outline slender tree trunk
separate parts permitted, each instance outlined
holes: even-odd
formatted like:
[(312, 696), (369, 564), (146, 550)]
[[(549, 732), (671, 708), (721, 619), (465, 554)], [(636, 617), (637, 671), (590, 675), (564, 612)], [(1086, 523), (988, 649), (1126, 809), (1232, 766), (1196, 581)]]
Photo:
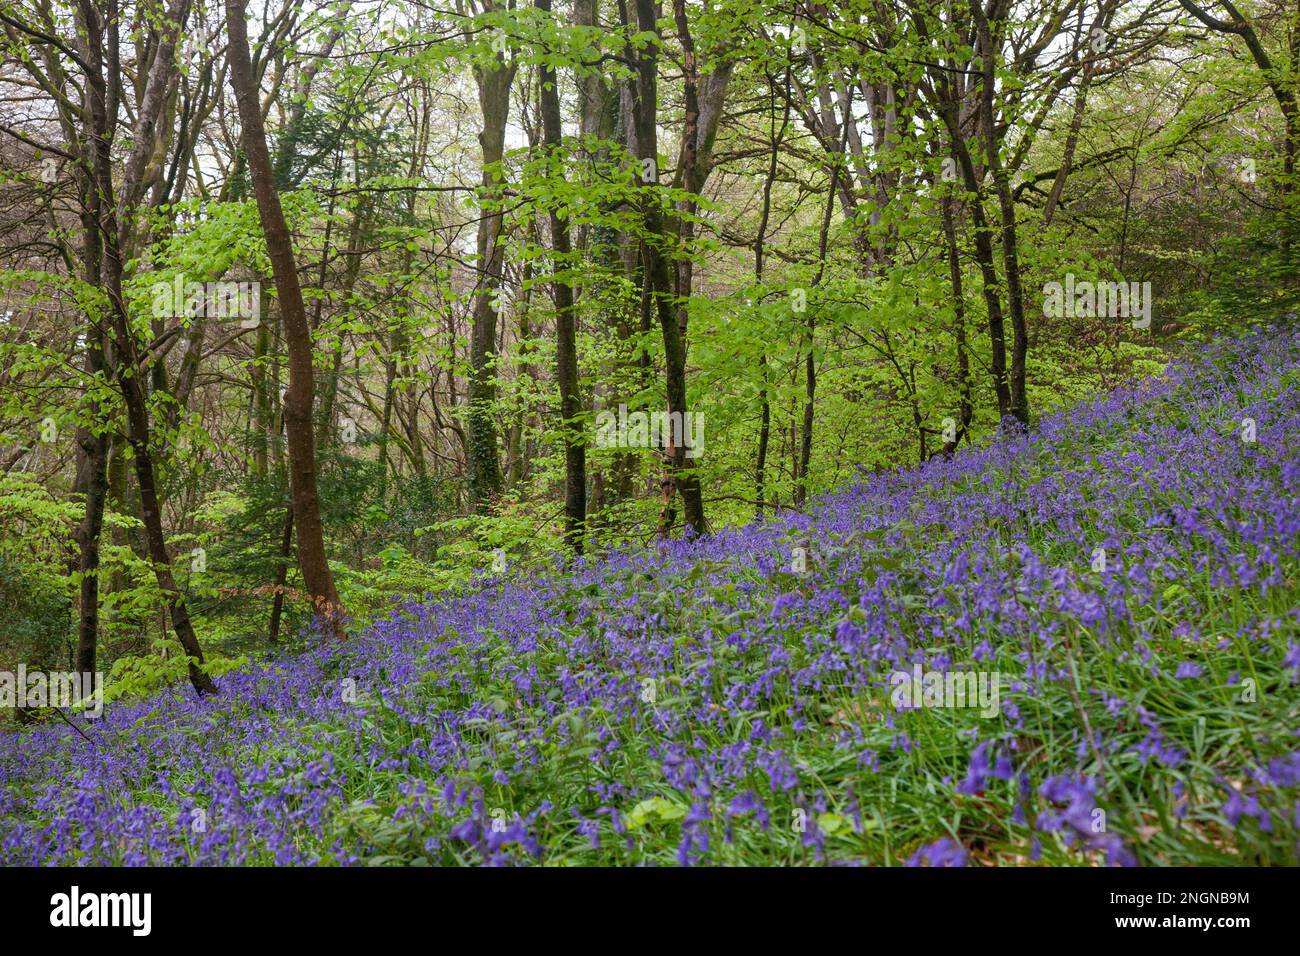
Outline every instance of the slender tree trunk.
[[(992, 229), (985, 214), (982, 172), (978, 174), (968, 146), (959, 103), (963, 99), (961, 74), (951, 74), (938, 66), (932, 65), (927, 68), (933, 87), (933, 108), (945, 127), (948, 148), (958, 167), (965, 190), (970, 196), (968, 203), (972, 219), (975, 259), (981, 275), (982, 294), (985, 301), (991, 352), (991, 370), (1000, 421), (1012, 414), (1013, 404), (1012, 392), (1007, 373), (1006, 338), (999, 282), (992, 247)], [(922, 36), (929, 39), (922, 21), (915, 21)], [(982, 10), (972, 11), (977, 20), (983, 16)], [(971, 7), (977, 7), (980, 0), (972, 0)], [(991, 63), (990, 59), (984, 58), (983, 62)]]
[(1074, 156), (1076, 151), (1094, 72), (1094, 61), (1090, 52), (1088, 58), (1082, 68), (1082, 73), (1072, 112), (1071, 121), (1064, 146), (1062, 161), (1044, 207), (1044, 225), (1050, 225), (1062, 197), (1064, 189), (1072, 169)]
[[(344, 355), (345, 335), (341, 330), (337, 336), (319, 405), (317, 424), (317, 446), (323, 448), (334, 442), (336, 408)], [(346, 260), (340, 298), (346, 303), (354, 289), (361, 271), (362, 243), (369, 213), (369, 204), (364, 198), (355, 210), (345, 249)], [(323, 295), (317, 299), (312, 325), (313, 333), (319, 327), (324, 299)], [(328, 247), (322, 261), (321, 276), (322, 293), (326, 282), (325, 263), (328, 257)], [(359, 158), (354, 154), (354, 169), (359, 170)]]
[[(770, 219), (772, 193), (778, 169), (780, 147), (788, 128), (790, 116), (791, 69), (787, 66), (785, 72), (785, 93), (780, 128), (775, 127), (775, 84), (773, 76), (767, 76), (771, 96), (770, 107), (773, 130), (768, 168), (763, 187), (760, 219), (754, 246), (754, 268), (755, 284), (761, 292), (765, 267), (766, 235)], [(755, 518), (762, 518), (765, 506), (765, 473), (770, 437), (771, 414), (768, 363), (765, 349), (759, 356), (760, 394), (760, 419), (755, 468)]]
[[(215, 685), (203, 669), (205, 660), (172, 571), (162, 521), (150, 444), (148, 412), (144, 381), (147, 371), (137, 349), (127, 314), (122, 288), (123, 268), (111, 149), (113, 111), (109, 107), (109, 94), (104, 73), (105, 58), (100, 18), (89, 0), (81, 0), (80, 11), (86, 36), (88, 96), (93, 145), (93, 174), (97, 212), (97, 229), (102, 252), (101, 282), (108, 299), (114, 349), (114, 373), (122, 394), (127, 415), (128, 439), (133, 449), (142, 518), (150, 559), (178, 638), (186, 654), (190, 680), (198, 693), (216, 693)], [(161, 100), (156, 96), (141, 104), (132, 156), (123, 175), (123, 217), (134, 213), (134, 202), (130, 201), (143, 161), (138, 157), (149, 150)], [(183, 29), (183, 16), (165, 28), (158, 55), (160, 63), (171, 64), (177, 33)], [(150, 86), (156, 93), (158, 81), (151, 72)], [(110, 61), (116, 58), (116, 51), (110, 51)]]
[(499, 167), (504, 155), (504, 137), (515, 65), (497, 54), (490, 69), (475, 69), (483, 124), (479, 139), (482, 151), (482, 173), (479, 222), (477, 232), (478, 291), (474, 305), (470, 347), (470, 372), (467, 390), (468, 424), (467, 472), (471, 507), (479, 514), (490, 513), (503, 487), (494, 409), (496, 399), (495, 366), (498, 313), (497, 297), (503, 281), (504, 247), (501, 238), (505, 218), (500, 206), (503, 177)]
[(982, 190), (969, 152), (960, 136), (960, 130), (954, 111), (945, 117), (950, 138), (949, 144), (958, 161), (966, 190), (972, 196), (968, 205), (972, 215), (975, 258), (981, 275), (982, 293), (985, 301), (991, 350), (991, 369), (999, 416), (1002, 420), (1012, 413), (1012, 393), (1007, 374), (1006, 333), (991, 236), (992, 230), (984, 211)]
[(250, 60), (243, 0), (226, 0), (231, 80), (239, 110), (243, 145), (277, 289), (290, 365), (290, 379), (285, 398), (284, 415), (289, 456), (290, 488), (297, 535), (299, 562), (304, 582), (314, 602), (316, 613), (331, 633), (342, 636), (340, 604), (325, 550), (317, 487), (313, 411), (314, 389), (312, 343), (289, 233), (277, 193)]
[[(565, 541), (578, 553), (582, 553), (586, 508), (586, 475), (585, 444), (582, 431), (573, 288), (569, 281), (560, 278), (561, 271), (570, 268), (571, 247), (568, 220), (553, 207), (549, 213), (554, 278), (552, 288), (556, 306), (557, 381), (560, 393), (560, 432), (565, 446)], [(562, 139), (560, 105), (556, 71), (544, 63), (540, 67), (540, 101), (544, 146), (549, 160), (554, 164)], [(535, 7), (549, 19), (551, 12), (551, 0), (535, 0)]]
[[(99, 623), (98, 605), (100, 554), (100, 543), (108, 484), (107, 476), (108, 436), (85, 427), (78, 431), (79, 455), (82, 459), (78, 472), (78, 488), (84, 499), (84, 514), (77, 531), (79, 554), (77, 569), (80, 576), (80, 605), (76, 669), (80, 673), (95, 672)], [(95, 375), (103, 370), (102, 352), (98, 346), (91, 346), (89, 351), (97, 354), (88, 357), (88, 369)]]
[(945, 236), (950, 277), (953, 293), (955, 320), (954, 331), (959, 383), (959, 412), (958, 427), (951, 440), (945, 441), (942, 451), (945, 457), (951, 457), (963, 437), (967, 435), (973, 415), (967, 338), (965, 323), (964, 295), (962, 274), (953, 216), (953, 199), (944, 196), (941, 207), (943, 229)]
[(1019, 268), (1015, 205), (1006, 171), (1002, 163), (996, 129), (993, 105), (996, 93), (993, 46), (990, 26), (979, 0), (971, 0), (971, 8), (974, 15), (978, 34), (982, 76), (979, 94), (979, 105), (984, 136), (984, 157), (993, 179), (999, 206), (1001, 225), (1001, 242), (1009, 312), (1012, 325), (1012, 351), (1009, 371), (1010, 413), (1023, 425), (1029, 425), (1030, 417), (1026, 387), (1027, 333)]
[(292, 555), (293, 533), (293, 508), (286, 509), (281, 539), (272, 608), (268, 631), (268, 641), (273, 644), (278, 641), (284, 603), (289, 561)]
[(759, 357), (759, 371), (761, 382), (759, 435), (757, 444), (755, 468), (755, 517), (760, 519), (763, 515), (766, 499), (766, 485), (765, 481), (766, 465), (770, 441), (771, 417), (769, 372), (766, 352)]
[[(98, 606), (99, 586), (100, 544), (108, 485), (109, 438), (93, 421), (91, 427), (83, 426), (77, 431), (78, 463), (76, 488), (84, 497), (84, 514), (77, 531), (79, 554), (77, 569), (80, 576), (80, 604), (76, 669), (80, 673), (94, 673), (96, 666), (99, 620)], [(98, 284), (101, 266), (101, 252), (97, 227), (98, 211), (95, 205), (96, 190), (90, 185), (85, 191), (87, 213), (83, 218), (85, 242), (84, 263), (87, 281)], [(91, 317), (87, 330), (86, 373), (96, 378), (104, 373), (103, 328), (97, 318)]]
[[(516, 313), (520, 361), (517, 379), (517, 391), (524, 398), (514, 416), (507, 435), (507, 461), (506, 486), (512, 489), (520, 487), (527, 474), (527, 464), (524, 448), (526, 440), (525, 429), (529, 415), (528, 390), (534, 379), (534, 370), (528, 358), (530, 341), (532, 334), (530, 315), (532, 304), (532, 289), (530, 285), (533, 275), (533, 261), (526, 261), (523, 266), (522, 273), (523, 289)], [(531, 231), (535, 241), (539, 241), (535, 219), (531, 224)]]
[(268, 472), (268, 458), (272, 423), (271, 400), (267, 384), (268, 377), (266, 364), (271, 338), (268, 321), (261, 321), (257, 330), (254, 349), (254, 359), (251, 372), (252, 396), (251, 423), (254, 475), (265, 478)]
[(389, 353), (385, 360), (384, 400), (381, 417), (379, 437), (378, 459), (379, 467), (380, 495), (382, 501), (386, 496), (389, 466), (389, 446), (394, 404), (394, 393), (397, 365), (397, 333), (394, 329), (389, 337)]
[[(644, 275), (664, 341), (666, 386), (669, 416), (676, 415), (681, 422), (683, 436), (687, 434), (686, 365), (685, 345), (678, 319), (672, 304), (672, 288), (667, 257), (663, 247), (670, 242), (656, 179), (643, 183), (641, 212), (649, 234), (659, 238), (641, 243)], [(654, 45), (648, 45), (637, 57), (633, 102), (636, 133), (636, 155), (641, 161), (652, 160), (652, 169), (657, 173), (656, 73), (657, 61)], [(683, 502), (685, 525), (695, 534), (705, 534), (706, 526), (701, 489), (692, 461), (686, 455), (685, 443), (670, 443), (666, 456)], [(658, 34), (654, 0), (636, 0), (638, 30)], [(674, 517), (671, 502), (673, 481), (661, 485), (665, 500), (660, 516), (659, 533), (665, 536), (672, 527)]]
[[(794, 505), (801, 508), (807, 500), (808, 473), (810, 468), (815, 410), (816, 378), (815, 349), (815, 311), (810, 302), (806, 324), (805, 395), (800, 446), (795, 465), (794, 484)], [(818, 269), (811, 284), (812, 288), (818, 287), (823, 277), (828, 249), (829, 232), (834, 209), (839, 168), (836, 164), (832, 169), (827, 194), (827, 201), (819, 235)]]

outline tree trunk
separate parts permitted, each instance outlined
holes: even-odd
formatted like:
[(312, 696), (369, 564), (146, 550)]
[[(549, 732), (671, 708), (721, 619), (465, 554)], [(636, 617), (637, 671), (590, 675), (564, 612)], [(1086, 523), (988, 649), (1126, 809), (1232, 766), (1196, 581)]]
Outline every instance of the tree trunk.
[(972, 0), (970, 5), (976, 21), (979, 44), (982, 76), (979, 103), (983, 132), (985, 160), (993, 178), (999, 205), (1004, 272), (1006, 277), (1008, 308), (1012, 325), (1012, 353), (1009, 371), (1010, 413), (1023, 425), (1029, 425), (1030, 415), (1026, 386), (1027, 334), (1019, 267), (1015, 206), (1005, 169), (1002, 164), (996, 130), (993, 106), (995, 94), (994, 58), (991, 31), (980, 0)]
[(942, 222), (946, 242), (950, 279), (953, 291), (955, 322), (954, 332), (959, 382), (959, 412), (958, 427), (951, 439), (945, 441), (942, 453), (945, 457), (951, 457), (962, 438), (968, 434), (973, 412), (969, 371), (969, 360), (965, 321), (963, 280), (952, 210), (953, 200), (945, 196), (941, 204)]
[(342, 635), (340, 602), (326, 556), (317, 487), (313, 415), (314, 389), (312, 344), (289, 233), (277, 193), (250, 60), (243, 0), (226, 0), (231, 80), (239, 111), (242, 130), (241, 138), (275, 279), (290, 366), (289, 384), (285, 397), (284, 413), (289, 459), (290, 487), (300, 567), (317, 615), (331, 634)]
[[(807, 348), (805, 359), (805, 397), (800, 444), (793, 477), (794, 505), (801, 508), (806, 503), (815, 414), (816, 376), (815, 351), (815, 311), (810, 302), (806, 324)], [(827, 201), (819, 235), (818, 268), (811, 284), (812, 289), (818, 287), (823, 277), (828, 249), (829, 233), (834, 209), (839, 167), (833, 164), (827, 194)]]
[[(755, 284), (761, 292), (765, 267), (766, 235), (770, 220), (772, 192), (778, 170), (780, 147), (789, 125), (790, 115), (791, 71), (788, 65), (785, 71), (785, 93), (779, 130), (775, 127), (775, 85), (773, 76), (767, 77), (771, 94), (769, 107), (772, 115), (772, 138), (768, 168), (763, 187), (760, 219), (754, 246), (754, 272)], [(765, 472), (770, 436), (771, 415), (767, 358), (765, 350), (759, 357), (759, 373), (761, 381), (760, 404), (760, 420), (755, 469), (755, 518), (762, 518), (765, 506)]]
[[(150, 446), (147, 402), (143, 385), (147, 371), (139, 356), (127, 314), (122, 287), (123, 270), (118, 208), (114, 198), (114, 177), (111, 152), (113, 110), (109, 108), (109, 95), (104, 73), (104, 51), (100, 17), (88, 0), (81, 0), (80, 11), (87, 47), (87, 79), (93, 149), (93, 186), (96, 190), (97, 231), (102, 252), (100, 281), (107, 296), (114, 351), (114, 373), (123, 397), (127, 415), (128, 439), (133, 449), (144, 531), (157, 583), (164, 596), (176, 634), (187, 656), (190, 680), (198, 693), (215, 693), (216, 686), (202, 668), (205, 660), (188, 615), (186, 605), (172, 573), (162, 522)], [(134, 214), (135, 179), (144, 167), (138, 156), (151, 150), (152, 135), (162, 103), (161, 96), (146, 96), (140, 107), (131, 159), (123, 176), (122, 222)], [(171, 67), (177, 33), (183, 29), (183, 16), (178, 16), (162, 34), (157, 62)], [(162, 75), (151, 71), (148, 88), (156, 91)]]
[[(552, 287), (556, 307), (557, 381), (560, 393), (560, 431), (565, 449), (565, 541), (581, 555), (586, 514), (586, 478), (585, 445), (582, 432), (573, 290), (569, 282), (560, 278), (560, 271), (569, 268), (571, 249), (568, 220), (553, 207), (549, 213), (554, 277)], [(561, 116), (556, 71), (544, 63), (540, 68), (540, 102), (545, 152), (552, 163), (561, 145)], [(535, 0), (535, 7), (550, 19), (551, 0)]]
[(292, 554), (293, 536), (293, 508), (286, 509), (276, 573), (275, 589), (268, 631), (268, 641), (273, 644), (278, 641), (282, 617), (289, 560)]
[[(98, 612), (100, 544), (108, 485), (109, 437), (92, 422), (90, 427), (84, 426), (77, 431), (78, 461), (76, 488), (84, 497), (84, 515), (77, 531), (79, 554), (76, 567), (80, 577), (80, 603), (76, 671), (80, 673), (94, 673), (96, 666), (99, 620)], [(89, 183), (86, 192), (88, 214), (83, 217), (85, 243), (84, 262), (87, 281), (98, 284), (102, 259), (97, 227), (96, 190)], [(102, 330), (94, 320), (87, 322), (86, 373), (96, 378), (105, 371)]]
[(502, 284), (505, 245), (500, 241), (505, 217), (500, 209), (502, 178), (499, 165), (504, 155), (504, 135), (509, 113), (509, 96), (516, 67), (497, 54), (491, 69), (475, 69), (483, 122), (479, 139), (482, 151), (482, 174), (480, 198), (480, 217), (477, 230), (478, 293), (474, 305), (470, 349), (470, 372), (467, 390), (468, 416), (467, 470), (471, 508), (478, 514), (490, 513), (503, 488), (497, 430), (493, 414), (496, 397), (495, 366), (498, 313), (497, 297)]
[[(647, 231), (657, 240), (642, 242), (643, 280), (651, 296), (664, 341), (666, 389), (669, 415), (679, 415), (683, 434), (687, 434), (686, 368), (685, 344), (672, 303), (672, 290), (665, 247), (671, 242), (666, 226), (656, 180), (643, 183), (641, 211)], [(657, 59), (654, 45), (649, 45), (636, 56), (636, 77), (633, 84), (633, 112), (636, 131), (636, 155), (641, 161), (650, 160), (657, 175), (656, 75)], [(684, 443), (675, 444), (670, 441), (666, 456), (683, 502), (685, 524), (694, 534), (703, 534), (706, 528), (701, 489), (692, 462), (686, 457)], [(657, 33), (655, 0), (636, 0), (638, 29), (644, 33)], [(666, 536), (675, 518), (671, 506), (672, 482), (664, 488), (665, 502), (660, 514), (659, 533)]]

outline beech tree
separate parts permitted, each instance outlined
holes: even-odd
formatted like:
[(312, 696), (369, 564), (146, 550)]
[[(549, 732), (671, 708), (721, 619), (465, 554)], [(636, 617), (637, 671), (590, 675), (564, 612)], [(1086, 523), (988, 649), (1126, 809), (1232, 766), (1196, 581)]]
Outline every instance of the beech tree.
[(312, 342), (287, 223), (279, 199), (268, 149), (249, 51), (243, 0), (227, 0), (226, 5), (231, 80), (240, 114), (241, 137), (274, 276), (289, 358), (289, 382), (284, 401), (284, 418), (288, 444), (291, 498), (300, 569), (320, 616), (332, 632), (341, 635), (341, 607), (325, 549), (316, 476), (316, 454), (313, 411), (315, 396)]

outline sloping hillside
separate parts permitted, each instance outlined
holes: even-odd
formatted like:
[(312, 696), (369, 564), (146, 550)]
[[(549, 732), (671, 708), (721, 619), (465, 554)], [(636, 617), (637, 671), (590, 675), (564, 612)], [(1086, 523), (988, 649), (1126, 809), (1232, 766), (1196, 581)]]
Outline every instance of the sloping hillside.
[(59, 724), (0, 740), (0, 863), (503, 863), (1228, 864), (1296, 862), (1300, 832), (1300, 564), (1300, 335), (1269, 332), (1209, 348), (1160, 378), (1051, 417), (1035, 431), (911, 470), (870, 476), (801, 516), (552, 571), (511, 567), (462, 595), (407, 604), (357, 640), (224, 676), (218, 698), (198, 700), (189, 691), (109, 709), (99, 721), (78, 721), (89, 742)]

